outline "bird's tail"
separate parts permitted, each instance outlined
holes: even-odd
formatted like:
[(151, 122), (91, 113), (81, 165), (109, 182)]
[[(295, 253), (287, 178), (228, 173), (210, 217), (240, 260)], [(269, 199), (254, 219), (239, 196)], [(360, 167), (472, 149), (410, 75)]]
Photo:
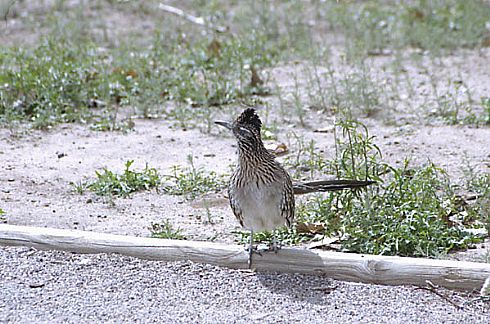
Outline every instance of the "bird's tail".
[(301, 183), (293, 183), (294, 194), (303, 194), (315, 192), (319, 192), (334, 191), (346, 189), (351, 189), (364, 187), (373, 184), (377, 182), (368, 180), (365, 181), (361, 180), (324, 180), (322, 181), (317, 181)]

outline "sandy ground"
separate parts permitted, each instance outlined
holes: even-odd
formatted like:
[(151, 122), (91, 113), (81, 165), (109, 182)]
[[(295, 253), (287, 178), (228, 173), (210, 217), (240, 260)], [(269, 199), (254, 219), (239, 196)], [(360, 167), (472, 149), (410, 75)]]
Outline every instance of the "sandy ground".
[[(361, 322), (366, 323), (488, 323), (490, 303), (474, 299), (476, 295), (464, 295), (438, 289), (449, 301), (433, 293), (412, 287), (388, 287), (340, 282), (321, 277), (285, 274), (256, 274), (185, 262), (170, 263), (140, 260), (114, 255), (81, 255), (59, 252), (37, 252), (24, 248), (0, 248), (0, 321), (24, 323), (35, 321), (40, 323), (119, 322), (282, 323), (300, 322), (317, 323)], [(90, 193), (80, 195), (72, 192), (69, 183), (94, 176), (94, 170), (104, 167), (119, 171), (127, 159), (135, 159), (136, 167), (141, 168), (147, 162), (164, 173), (173, 165), (184, 165), (188, 154), (193, 154), (197, 166), (223, 174), (229, 172), (229, 166), (234, 160), (233, 139), (226, 134), (205, 135), (196, 130), (185, 131), (173, 128), (170, 122), (162, 120), (136, 120), (135, 132), (128, 134), (94, 132), (77, 125), (62, 125), (49, 132), (32, 132), (25, 136), (11, 137), (5, 129), (0, 144), (0, 202), (6, 211), (8, 224), (77, 229), (148, 237), (150, 223), (168, 220), (189, 239), (234, 242), (233, 231), (239, 229), (226, 200), (223, 192), (207, 196), (207, 204), (201, 198), (191, 202), (182, 197), (166, 195), (155, 191), (138, 193), (127, 199), (116, 199), (112, 205)], [(490, 130), (461, 127), (402, 127), (371, 127), (381, 140), (382, 149), (388, 152), (386, 158), (396, 162), (401, 153), (411, 149), (419, 160), (429, 158), (458, 174), (462, 155), (474, 161), (483, 161), (483, 168), (488, 160), (487, 152), (481, 148), (490, 146)], [(305, 131), (306, 136), (315, 137), (327, 154), (332, 144), (332, 134), (321, 134)], [(479, 261), (490, 245), (486, 243), (482, 248), (461, 253), (457, 258)], [(213, 221), (208, 223), (206, 205)], [(67, 154), (60, 159), (58, 153)]]
[[(283, 274), (254, 274), (185, 262), (173, 263), (146, 261), (114, 255), (80, 255), (58, 252), (38, 252), (24, 248), (2, 248), (0, 254), (0, 321), (25, 323), (98, 322), (241, 322), (274, 323), (278, 322), (449, 323), (489, 323), (490, 303), (473, 300), (474, 297), (441, 290), (441, 294), (461, 307), (457, 307), (434, 293), (412, 287), (388, 287), (339, 282), (320, 277)], [(235, 160), (234, 139), (217, 128), (207, 135), (197, 129), (181, 130), (170, 119), (136, 120), (134, 130), (128, 134), (91, 131), (83, 125), (59, 125), (48, 131), (0, 129), (0, 208), (6, 211), (5, 219), (9, 224), (74, 229), (141, 236), (150, 236), (150, 223), (168, 221), (189, 239), (234, 242), (234, 231), (239, 229), (223, 192), (201, 197), (194, 201), (153, 191), (137, 193), (126, 199), (116, 198), (113, 204), (88, 192), (82, 195), (73, 192), (70, 183), (94, 178), (96, 170), (105, 167), (120, 172), (127, 160), (135, 160), (134, 168), (142, 168), (147, 163), (165, 175), (173, 165), (187, 166), (187, 155), (193, 155), (195, 166), (227, 175)], [(468, 161), (480, 172), (490, 172), (490, 128), (469, 126), (435, 126), (425, 119), (427, 112), (409, 108), (420, 107), (431, 81), (420, 71), (427, 69), (441, 86), (462, 77), (477, 101), (490, 92), (490, 49), (461, 50), (433, 62), (423, 57), (418, 64), (404, 66), (402, 77), (412, 79), (414, 93), (400, 92), (401, 102), (388, 110), (380, 110), (365, 122), (388, 163), (399, 164), (408, 155), (416, 166), (429, 160), (446, 169), (454, 182), (463, 181), (462, 166)], [(316, 149), (328, 158), (333, 157), (333, 134), (313, 131), (333, 125), (332, 117), (306, 107), (305, 128), (298, 127), (298, 120), (287, 94), (294, 90), (293, 74), (298, 73), (301, 86), (306, 87), (301, 64), (289, 65), (283, 64), (266, 71), (271, 87), (279, 86), (285, 95), (285, 108), (288, 114), (281, 114), (277, 98), (264, 98), (271, 108), (258, 110), (266, 124), (277, 127), (277, 142), (284, 142), (295, 155), (299, 144), (294, 141), (293, 132), (307, 142), (314, 138)], [(43, 19), (43, 7), (35, 7), (27, 18), (22, 15), (12, 18), (0, 34), (1, 44), (35, 43), (39, 33), (47, 32), (31, 22)], [(108, 31), (150, 33), (152, 23), (128, 13), (106, 9), (100, 16), (107, 17)], [(385, 69), (390, 56), (378, 56), (367, 59), (381, 85), (388, 87), (393, 82)], [(478, 249), (460, 253), (457, 258), (479, 261), (490, 248), (489, 242)], [(234, 106), (215, 110), (216, 117), (229, 119), (238, 114), (243, 107)], [(334, 47), (332, 61), (340, 74), (339, 53)]]
[[(1, 130), (0, 149), (0, 201), (6, 211), (9, 224), (56, 227), (145, 236), (149, 234), (148, 228), (151, 222), (171, 221), (175, 226), (183, 229), (185, 235), (193, 239), (205, 239), (213, 237), (220, 241), (229, 241), (229, 234), (237, 225), (229, 208), (224, 192), (209, 195), (203, 203), (204, 197), (191, 202), (184, 197), (166, 195), (158, 192), (144, 192), (136, 194), (127, 199), (116, 198), (113, 205), (89, 192), (82, 195), (75, 193), (70, 183), (94, 179), (95, 171), (104, 167), (120, 172), (126, 160), (135, 160), (134, 168), (143, 168), (146, 163), (156, 168), (163, 174), (169, 174), (173, 165), (187, 166), (187, 155), (193, 155), (195, 166), (221, 174), (228, 174), (235, 160), (235, 141), (226, 133), (203, 134), (194, 129), (185, 131), (173, 128), (172, 123), (164, 120), (137, 120), (134, 132), (127, 134), (90, 131), (83, 126), (63, 125), (49, 132), (36, 131), (19, 138), (9, 136), (8, 130)], [(372, 120), (370, 128), (387, 160), (392, 163), (399, 163), (407, 156), (411, 156), (414, 164), (432, 161), (448, 170), (453, 177), (461, 176), (462, 159), (467, 159), (483, 169), (490, 166), (490, 152), (484, 148), (490, 147), (490, 128), (408, 126), (410, 127), (389, 127)], [(317, 149), (328, 157), (333, 156), (333, 134), (315, 133), (311, 130), (299, 130), (305, 139), (315, 139)], [(287, 143), (294, 155), (295, 143), (289, 143), (284, 133), (280, 133), (278, 141)], [(212, 222), (208, 223), (206, 205), (209, 210)]]
[(490, 305), (470, 296), (439, 289), (438, 294), (413, 287), (392, 287), (341, 282), (318, 276), (273, 273), (259, 274), (185, 262), (168, 263), (142, 260), (115, 255), (80, 255), (61, 252), (38, 252), (25, 248), (0, 248), (0, 290), (0, 322), (41, 323), (118, 323), (122, 322), (157, 323), (489, 323)]
[[(223, 191), (191, 202), (184, 197), (166, 195), (155, 191), (137, 193), (128, 198), (116, 198), (113, 205), (89, 192), (82, 195), (75, 193), (70, 183), (94, 179), (95, 171), (106, 167), (111, 170), (120, 172), (127, 160), (135, 160), (134, 167), (140, 169), (147, 163), (167, 175), (174, 165), (187, 166), (187, 155), (193, 155), (195, 166), (221, 174), (228, 174), (235, 160), (235, 141), (226, 133), (201, 134), (197, 129), (184, 131), (173, 127), (171, 122), (163, 120), (136, 120), (135, 131), (127, 134), (90, 131), (85, 126), (71, 125), (62, 125), (49, 132), (33, 131), (23, 137), (11, 137), (8, 130), (1, 130), (0, 147), (0, 199), (9, 224), (20, 225), (42, 226), (144, 236), (148, 236), (150, 223), (168, 220), (190, 239), (205, 240), (212, 238), (218, 241), (230, 242), (234, 239), (229, 233), (238, 228)], [(430, 160), (447, 169), (453, 177), (462, 176), (461, 166), (464, 158), (483, 169), (490, 166), (490, 153), (486, 148), (490, 147), (490, 128), (409, 126), (405, 127), (389, 127), (375, 121), (370, 121), (370, 128), (389, 163), (400, 163), (408, 153), (416, 165)], [(333, 134), (314, 133), (311, 129), (302, 132), (305, 140), (315, 139), (318, 151), (323, 151), (327, 158), (333, 156)], [(289, 143), (284, 133), (280, 133), (278, 141), (288, 143), (294, 155), (295, 143)], [(208, 209), (212, 221), (208, 222)]]

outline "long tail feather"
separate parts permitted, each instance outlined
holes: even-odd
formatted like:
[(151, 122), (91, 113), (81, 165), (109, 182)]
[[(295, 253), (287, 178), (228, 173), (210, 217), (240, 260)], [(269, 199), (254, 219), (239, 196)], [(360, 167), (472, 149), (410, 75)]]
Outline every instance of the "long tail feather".
[(301, 183), (293, 183), (294, 195), (303, 194), (315, 192), (319, 192), (334, 191), (346, 189), (351, 189), (364, 187), (373, 184), (377, 182), (373, 181), (350, 180), (325, 180), (321, 181), (317, 181)]

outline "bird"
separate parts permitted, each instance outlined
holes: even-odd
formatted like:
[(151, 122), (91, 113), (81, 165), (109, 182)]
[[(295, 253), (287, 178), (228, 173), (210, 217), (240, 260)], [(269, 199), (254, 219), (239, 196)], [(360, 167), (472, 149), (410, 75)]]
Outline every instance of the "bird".
[[(228, 185), (228, 197), (231, 208), (235, 216), (242, 227), (250, 231), (250, 236), (248, 250), (248, 267), (252, 268), (253, 240), (253, 233), (260, 231), (271, 231), (275, 234), (275, 229), (285, 225), (291, 228), (295, 213), (295, 195), (317, 192), (321, 192), (363, 187), (375, 183), (374, 181), (350, 180), (325, 180), (297, 183), (293, 183), (290, 175), (276, 159), (274, 155), (265, 148), (261, 136), (262, 123), (254, 108), (246, 108), (233, 122), (221, 121), (214, 121), (218, 125), (224, 127), (232, 132), (237, 141), (238, 151), (237, 163)], [(274, 234), (273, 247), (277, 253), (277, 244)]]

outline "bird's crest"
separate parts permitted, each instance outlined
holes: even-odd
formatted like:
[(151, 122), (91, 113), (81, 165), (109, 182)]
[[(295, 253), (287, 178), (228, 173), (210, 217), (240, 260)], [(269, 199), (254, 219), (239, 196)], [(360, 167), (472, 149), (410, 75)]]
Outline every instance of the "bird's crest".
[(260, 134), (261, 126), (262, 124), (260, 119), (256, 113), (255, 109), (251, 108), (246, 108), (242, 113), (237, 119), (235, 123), (241, 126), (244, 126), (250, 128), (255, 131), (256, 131), (257, 134)]

